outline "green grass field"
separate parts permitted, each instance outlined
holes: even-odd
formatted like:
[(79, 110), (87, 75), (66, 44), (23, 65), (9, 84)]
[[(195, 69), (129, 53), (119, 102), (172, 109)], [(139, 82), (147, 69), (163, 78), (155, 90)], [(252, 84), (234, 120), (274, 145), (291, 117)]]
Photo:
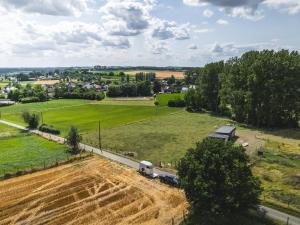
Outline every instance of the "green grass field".
[(160, 106), (167, 106), (169, 101), (172, 100), (174, 100), (178, 98), (180, 99), (184, 99), (184, 94), (180, 93), (173, 93), (171, 94), (161, 94), (156, 97), (156, 101), (158, 101)]
[(5, 125), (1, 124), (0, 125), (0, 177), (7, 173), (14, 173), (18, 171), (25, 170), (33, 168), (40, 168), (44, 166), (44, 160), (46, 166), (52, 164), (56, 162), (56, 160), (60, 161), (64, 160), (71, 155), (67, 151), (68, 147), (52, 142), (48, 141), (42, 138), (32, 134), (24, 133), (23, 132)]
[[(205, 113), (189, 113), (182, 109), (163, 107), (155, 107), (152, 101), (135, 100), (121, 100), (107, 99), (101, 102), (80, 100), (55, 100), (43, 103), (37, 103), (22, 105), (17, 105), (1, 108), (2, 119), (22, 124), (21, 112), (25, 110), (42, 111), (45, 123), (60, 128), (64, 137), (71, 125), (76, 125), (83, 137), (83, 142), (98, 147), (98, 121), (101, 120), (102, 145), (105, 149), (122, 154), (122, 152), (133, 152), (137, 153), (136, 160), (149, 160), (158, 166), (162, 160), (164, 166), (174, 168), (175, 163), (184, 155), (189, 148), (194, 147), (196, 142), (200, 141), (219, 126), (233, 122), (225, 118), (218, 117)], [(237, 134), (242, 140), (250, 145), (247, 151), (251, 157), (251, 162), (256, 162), (253, 168), (254, 174), (260, 177), (265, 191), (262, 198), (265, 203), (271, 204), (300, 214), (300, 190), (299, 186), (300, 182), (300, 129), (288, 130), (267, 131), (248, 128), (237, 124)], [(262, 146), (268, 150), (261, 160), (256, 155), (256, 148)]]

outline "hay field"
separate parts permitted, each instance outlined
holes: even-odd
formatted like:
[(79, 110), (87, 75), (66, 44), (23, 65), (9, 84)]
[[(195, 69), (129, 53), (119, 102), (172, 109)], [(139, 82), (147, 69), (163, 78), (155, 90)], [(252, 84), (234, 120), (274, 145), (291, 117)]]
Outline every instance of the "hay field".
[(121, 225), (132, 224), (172, 224), (172, 218), (174, 218), (175, 224), (179, 223), (184, 211), (188, 207), (183, 192), (178, 189), (169, 187), (156, 181), (149, 180), (141, 176), (135, 171), (124, 167), (110, 161), (95, 157), (80, 162), (76, 162), (51, 169), (0, 182), (0, 224), (108, 224)]
[(59, 80), (42, 80), (38, 81), (35, 81), (34, 84), (39, 85), (52, 85), (56, 84), (60, 82)]
[(144, 72), (144, 73), (148, 72), (152, 72), (156, 73), (156, 77), (159, 79), (162, 79), (171, 77), (172, 75), (177, 79), (184, 79), (184, 73), (186, 72), (182, 71), (158, 71), (154, 70), (152, 71), (148, 70), (150, 71), (144, 70), (135, 70), (131, 71), (125, 71), (126, 74), (135, 75), (137, 73)]

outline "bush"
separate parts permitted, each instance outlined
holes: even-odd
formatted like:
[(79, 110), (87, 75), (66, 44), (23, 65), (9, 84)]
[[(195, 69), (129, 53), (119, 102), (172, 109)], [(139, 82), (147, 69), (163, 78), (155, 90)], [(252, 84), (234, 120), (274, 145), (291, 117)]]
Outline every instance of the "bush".
[(39, 128), (40, 131), (52, 134), (58, 135), (60, 134), (60, 130), (57, 129), (50, 125), (51, 126), (44, 124), (42, 124)]
[(24, 122), (28, 123), (29, 126), (27, 126), (31, 129), (34, 129), (38, 127), (39, 123), (39, 115), (35, 113), (31, 114), (28, 112), (23, 112), (22, 116), (24, 121)]
[(1, 94), (0, 95), (0, 99), (5, 99), (5, 95)]
[(186, 105), (185, 101), (181, 99), (177, 98), (178, 99), (170, 100), (168, 102), (168, 106), (171, 107), (185, 107)]
[(40, 102), (40, 99), (37, 97), (28, 97), (24, 98), (21, 98), (20, 101), (22, 103), (27, 103)]

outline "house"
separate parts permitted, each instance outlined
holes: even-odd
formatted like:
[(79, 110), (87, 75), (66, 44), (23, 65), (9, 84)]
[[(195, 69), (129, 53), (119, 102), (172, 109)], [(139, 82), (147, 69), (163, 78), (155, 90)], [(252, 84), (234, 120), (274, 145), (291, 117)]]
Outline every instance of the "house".
[(5, 93), (10, 93), (12, 91), (17, 90), (17, 88), (12, 86), (7, 86), (5, 89)]
[(182, 87), (181, 89), (181, 93), (185, 93), (190, 89), (187, 87)]
[(215, 133), (213, 133), (208, 136), (209, 138), (220, 139), (227, 141), (233, 141), (235, 137), (235, 133), (236, 129), (234, 126), (230, 126), (226, 125), (227, 126), (223, 126), (216, 130)]

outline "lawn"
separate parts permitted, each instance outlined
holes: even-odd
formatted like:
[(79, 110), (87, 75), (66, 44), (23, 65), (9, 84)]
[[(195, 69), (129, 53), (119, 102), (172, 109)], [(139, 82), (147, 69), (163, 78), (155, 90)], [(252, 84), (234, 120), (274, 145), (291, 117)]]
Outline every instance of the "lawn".
[(44, 166), (44, 161), (46, 166), (55, 163), (57, 159), (59, 161), (64, 160), (68, 157), (70, 157), (69, 153), (67, 153), (67, 147), (53, 142), (48, 141), (42, 138), (32, 134), (24, 133), (14, 128), (1, 124), (0, 125), (0, 177), (7, 173), (14, 173), (18, 171), (23, 170), (34, 168), (39, 168)]
[(173, 93), (171, 94), (161, 94), (156, 97), (156, 101), (158, 101), (160, 106), (167, 106), (169, 101), (172, 100), (179, 99), (177, 98), (182, 99), (184, 99), (184, 94), (182, 93)]
[[(71, 105), (62, 107), (61, 103), (65, 103), (65, 100), (53, 101), (35, 104), (17, 105), (5, 108), (7, 110), (2, 113), (2, 119), (15, 122), (24, 125), (21, 115), (22, 111), (26, 110), (43, 112), (43, 119), (44, 123), (55, 126), (62, 131), (62, 135), (66, 135), (70, 126), (75, 125), (83, 135), (84, 134), (98, 129), (98, 122), (101, 121), (101, 127), (104, 129), (125, 125), (131, 123), (165, 115), (179, 111), (181, 109), (174, 109), (166, 107), (159, 107), (135, 105), (117, 105), (101, 104), (95, 101), (91, 102), (82, 101), (80, 105), (79, 102), (67, 102)], [(14, 109), (18, 113), (13, 113)]]
[(58, 108), (65, 108), (84, 105), (91, 103), (93, 101), (87, 100), (71, 100), (65, 99), (63, 100), (53, 100), (45, 102), (34, 103), (24, 104), (18, 104), (6, 107), (1, 107), (0, 109), (0, 113), (1, 111), (3, 117), (6, 115), (12, 114), (16, 114), (21, 113), (25, 111), (35, 111), (39, 112), (42, 111), (46, 111)]
[[(168, 164), (169, 163), (176, 161), (183, 157), (187, 149), (193, 147), (197, 141), (199, 141), (204, 138), (218, 126), (226, 123), (226, 120), (221, 118), (213, 117), (207, 114), (190, 114), (183, 110), (178, 110), (177, 113), (156, 117), (133, 123), (105, 129), (102, 130), (102, 138), (104, 148), (114, 151), (122, 152), (123, 151), (132, 151), (137, 153), (137, 158), (141, 160), (148, 160), (154, 162), (157, 166), (161, 160)], [(84, 134), (84, 141), (93, 145), (97, 145), (98, 141), (98, 135), (97, 131)]]

